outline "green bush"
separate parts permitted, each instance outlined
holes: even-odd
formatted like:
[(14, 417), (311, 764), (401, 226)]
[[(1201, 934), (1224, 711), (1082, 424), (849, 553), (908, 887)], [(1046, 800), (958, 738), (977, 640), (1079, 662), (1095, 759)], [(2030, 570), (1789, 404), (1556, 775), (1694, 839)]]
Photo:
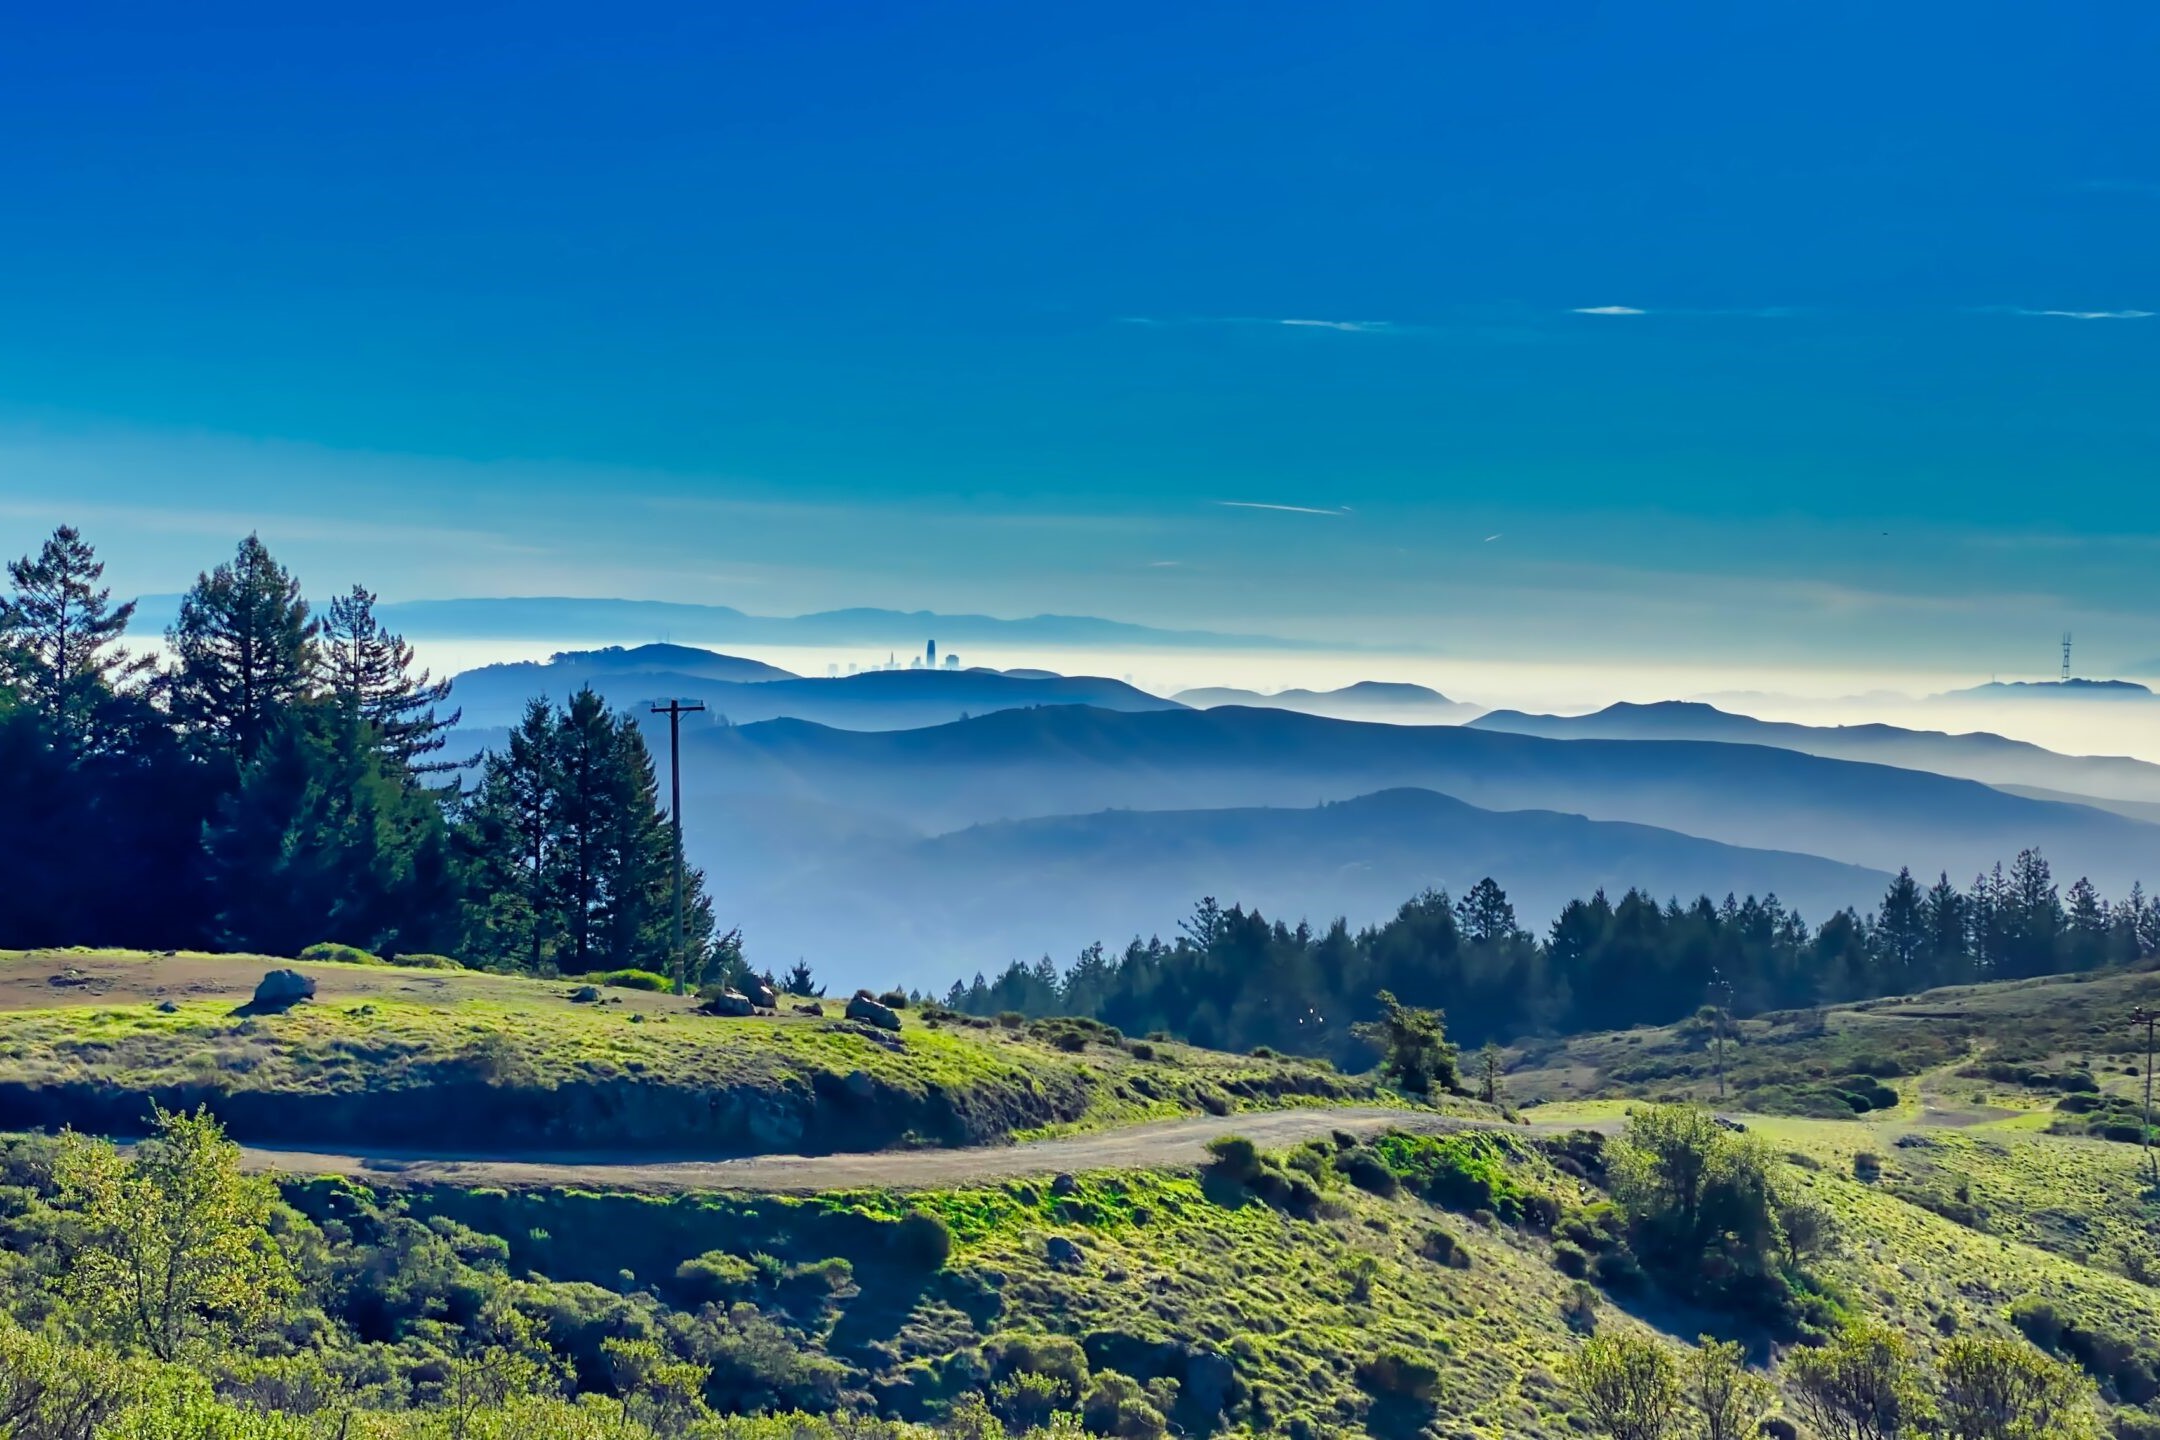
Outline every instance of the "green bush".
[(1221, 1136), (1207, 1143), (1207, 1149), (1212, 1159), (1212, 1170), (1222, 1177), (1242, 1185), (1249, 1185), (1260, 1176), (1264, 1167), (1257, 1146), (1246, 1136), (1233, 1134)]
[(434, 970), (461, 970), (466, 968), (459, 960), (445, 955), (423, 952), (411, 952), (389, 957), (388, 963), (395, 967)]
[(683, 1262), (674, 1271), (674, 1290), (684, 1303), (695, 1306), (710, 1303), (728, 1303), (754, 1292), (760, 1280), (760, 1272), (749, 1260), (715, 1249)]
[(626, 968), (610, 971), (598, 972), (585, 977), (589, 983), (617, 988), (651, 992), (665, 992), (673, 989), (673, 982), (669, 977), (644, 969)]
[(1363, 1387), (1375, 1395), (1395, 1396), (1429, 1402), (1437, 1393), (1439, 1377), (1438, 1367), (1400, 1346), (1391, 1346), (1358, 1363), (1355, 1377)]
[(319, 942), (302, 949), (297, 958), (304, 961), (369, 965), (380, 965), (386, 963), (378, 955), (358, 947), (332, 942)]
[(946, 1222), (938, 1216), (922, 1210), (911, 1210), (894, 1224), (891, 1243), (894, 1252), (905, 1264), (930, 1272), (942, 1269), (950, 1257), (952, 1246), (951, 1232)]

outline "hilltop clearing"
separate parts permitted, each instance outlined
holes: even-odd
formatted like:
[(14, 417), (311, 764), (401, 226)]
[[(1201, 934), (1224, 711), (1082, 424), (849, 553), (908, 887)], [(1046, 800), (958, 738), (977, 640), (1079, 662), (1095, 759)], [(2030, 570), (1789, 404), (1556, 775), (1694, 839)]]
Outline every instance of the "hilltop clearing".
[(842, 1019), (843, 1001), (823, 1001), (827, 1013), (730, 1019), (696, 1013), (696, 999), (574, 981), (329, 963), (295, 965), (317, 983), (316, 997), (279, 1014), (242, 1011), (272, 961), (260, 957), (72, 952), (0, 953), (0, 1128), (75, 1126), (107, 1134), (139, 1133), (154, 1101), (173, 1109), (207, 1104), (240, 1140), (361, 1150), (392, 1146), (433, 1154), (601, 1153), (674, 1159), (992, 1143), (1037, 1130), (1298, 1104), (1334, 1104), (1385, 1098), (1373, 1080), (1343, 1076), (1321, 1062), (1220, 1055), (1174, 1044), (1128, 1041), (1104, 1027), (1069, 1021), (1010, 1028), (988, 1021), (937, 1021), (904, 1011), (898, 1033)]

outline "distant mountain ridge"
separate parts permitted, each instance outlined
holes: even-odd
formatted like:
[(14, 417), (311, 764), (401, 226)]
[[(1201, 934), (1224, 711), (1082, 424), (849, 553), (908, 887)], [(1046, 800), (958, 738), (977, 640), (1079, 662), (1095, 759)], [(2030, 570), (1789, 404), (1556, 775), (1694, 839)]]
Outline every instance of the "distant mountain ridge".
[(1225, 706), (1276, 709), (1337, 718), (1413, 724), (1458, 723), (1480, 713), (1479, 707), (1456, 701), (1428, 687), (1404, 682), (1362, 681), (1326, 692), (1300, 688), (1265, 693), (1232, 687), (1204, 687), (1177, 692), (1172, 698), (1185, 706), (1203, 709)]
[(1697, 702), (1670, 701), (1647, 704), (1621, 703), (1581, 716), (1532, 715), (1517, 711), (1494, 711), (1468, 723), (1475, 728), (1559, 739), (1698, 740), (1771, 746), (1826, 757), (1892, 765), (1964, 778), (1991, 785), (2064, 792), (2049, 799), (2085, 796), (2160, 803), (2160, 766), (2126, 757), (2067, 756), (2032, 744), (1984, 732), (1952, 734), (1886, 725), (1818, 726), (1760, 720)]
[(1810, 854), (1876, 869), (1946, 870), (1962, 878), (2037, 844), (2065, 875), (2086, 874), (2111, 891), (2160, 874), (2160, 827), (2083, 806), (2051, 803), (1924, 771), (1817, 756), (1779, 748), (1688, 740), (1559, 740), (1468, 726), (1390, 726), (1244, 708), (1116, 712), (1078, 705), (995, 712), (931, 729), (844, 732), (792, 719), (699, 733), (686, 743), (685, 782), (696, 802), (685, 823), (781, 797), (824, 803), (936, 833), (988, 821), (1090, 813), (1109, 807), (1168, 810), (1315, 804), (1397, 787), (1428, 788), (1489, 810), (1545, 809), (1647, 825), (1739, 846)]
[(873, 671), (840, 678), (805, 678), (759, 662), (676, 644), (559, 653), (545, 664), (524, 662), (483, 667), (454, 676), (450, 703), (463, 708), (463, 726), (477, 731), (514, 724), (530, 699), (540, 695), (560, 703), (588, 684), (618, 710), (669, 697), (706, 705), (706, 724), (798, 719), (842, 729), (909, 729), (938, 725), (994, 710), (1050, 705), (1086, 705), (1115, 710), (1174, 709), (1178, 705), (1107, 677), (1009, 674), (983, 669)]
[(1928, 698), (1941, 701), (2007, 699), (2086, 699), (2142, 701), (2160, 699), (2148, 686), (2128, 680), (2071, 678), (2051, 681), (1997, 681), (1942, 693)]
[(1489, 874), (1506, 887), (1525, 925), (1541, 931), (1567, 900), (1604, 888), (1615, 898), (1632, 886), (1662, 898), (1775, 893), (1810, 916), (1871, 902), (1889, 882), (1888, 874), (1808, 856), (1727, 846), (1655, 828), (1542, 811), (1489, 811), (1428, 790), (1396, 789), (1314, 807), (1112, 811), (994, 822), (906, 842), (860, 834), (819, 848), (728, 898), (730, 922), (778, 953), (859, 962), (862, 937), (876, 935), (875, 972), (920, 984), (1049, 952), (1065, 958), (1092, 939), (1118, 945), (1135, 935), (1167, 934), (1202, 894), (1289, 921), (1375, 923), (1428, 886), (1460, 895)]
[[(1338, 650), (1360, 647), (1271, 636), (1162, 628), (1095, 617), (1045, 614), (1013, 618), (860, 607), (792, 616), (756, 616), (729, 606), (595, 597), (502, 597), (395, 601), (378, 604), (375, 612), (388, 626), (412, 639), (511, 639), (562, 642), (664, 640), (693, 643), (804, 646), (862, 645), (916, 651), (931, 638), (950, 651), (970, 646), (1076, 648)], [(138, 624), (147, 631), (161, 631), (177, 617), (179, 595), (145, 595), (138, 600)]]

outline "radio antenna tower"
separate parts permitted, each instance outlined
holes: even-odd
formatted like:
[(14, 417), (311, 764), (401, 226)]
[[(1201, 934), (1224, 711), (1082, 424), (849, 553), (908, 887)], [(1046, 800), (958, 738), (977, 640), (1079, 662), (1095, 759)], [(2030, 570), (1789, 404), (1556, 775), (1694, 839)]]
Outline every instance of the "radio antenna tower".
[(2071, 658), (2073, 635), (2067, 631), (2062, 636), (2062, 647), (2061, 680), (2067, 683), (2071, 678)]

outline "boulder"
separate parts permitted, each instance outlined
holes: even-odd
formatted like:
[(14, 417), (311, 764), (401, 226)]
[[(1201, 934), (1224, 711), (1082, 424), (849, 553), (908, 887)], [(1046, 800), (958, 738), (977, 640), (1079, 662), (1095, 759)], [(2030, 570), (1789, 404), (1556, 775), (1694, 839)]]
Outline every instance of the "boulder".
[(701, 1008), (706, 1013), (719, 1016), (740, 1018), (754, 1015), (755, 1007), (749, 997), (731, 989), (724, 989), (716, 995), (707, 1000)]
[(898, 1031), (901, 1027), (898, 1014), (891, 1008), (872, 997), (865, 991), (859, 991), (849, 1000), (846, 1011), (847, 1018), (859, 1021), (888, 1030)]
[(1059, 1173), (1054, 1177), (1050, 1187), (1050, 1194), (1054, 1197), (1065, 1197), (1077, 1193), (1080, 1184), (1072, 1173)]
[(1066, 1237), (1052, 1235), (1045, 1240), (1045, 1255), (1050, 1264), (1061, 1269), (1076, 1268), (1082, 1264), (1084, 1257), (1082, 1250), (1075, 1242)]
[(177, 1004), (170, 1000), (164, 1000), (159, 1002), (155, 1008), (161, 1013), (176, 1013), (179, 1008)]
[(757, 1008), (770, 1010), (777, 1008), (778, 996), (773, 988), (757, 981), (752, 981), (748, 990), (748, 997)]
[(853, 1099), (860, 1102), (867, 1102), (876, 1096), (876, 1085), (874, 1079), (865, 1071), (857, 1069), (850, 1072), (843, 1082), (846, 1093)]
[(804, 1003), (797, 1003), (792, 1006), (794, 1013), (801, 1015), (822, 1017), (825, 1013), (823, 1005), (815, 1000)]
[(269, 971), (257, 986), (253, 996), (253, 1005), (267, 1009), (281, 1008), (312, 998), (316, 991), (316, 982), (310, 977), (290, 968)]
[(597, 1003), (601, 1001), (602, 995), (598, 987), (590, 985), (579, 986), (567, 997), (574, 1003)]

